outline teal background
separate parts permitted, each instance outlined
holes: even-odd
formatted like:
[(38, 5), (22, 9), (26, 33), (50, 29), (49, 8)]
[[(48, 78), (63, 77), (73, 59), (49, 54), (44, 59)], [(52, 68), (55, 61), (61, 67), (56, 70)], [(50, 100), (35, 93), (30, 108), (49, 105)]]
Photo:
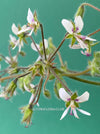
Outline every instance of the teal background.
[[(48, 134), (56, 134), (54, 133), (61, 134), (68, 134), (66, 133), (75, 134), (93, 134), (100, 133), (100, 95), (100, 87), (82, 83), (74, 81), (75, 80), (66, 79), (67, 82), (70, 89), (74, 91), (78, 91), (80, 95), (87, 90), (90, 94), (90, 99), (88, 102), (81, 104), (81, 107), (93, 115), (90, 117), (83, 115), (78, 112), (80, 118), (79, 120), (67, 115), (62, 121), (59, 120), (63, 112), (64, 111), (35, 111), (33, 115), (32, 121), (32, 125), (28, 128), (24, 128), (24, 127), (20, 122), (22, 116), (19, 110), (19, 106), (20, 107), (27, 104), (30, 95), (26, 93), (24, 94), (18, 91), (18, 95), (11, 100), (7, 101), (0, 99), (0, 134), (34, 134), (32, 133), (41, 134), (39, 133)], [(79, 5), (83, 2), (88, 2), (100, 8), (100, 0), (62, 0), (4, 0), (0, 2), (0, 52), (8, 56), (8, 49), (7, 49), (9, 37), (9, 33), (11, 33), (11, 27), (12, 23), (18, 24), (20, 23), (21, 25), (26, 24), (27, 20), (26, 20), (28, 8), (31, 8), (32, 11), (37, 10), (39, 20), (43, 23), (45, 35), (45, 38), (52, 37), (55, 45), (58, 46), (63, 37), (65, 33), (65, 30), (61, 24), (61, 20), (64, 18), (68, 19), (72, 19)], [(86, 68), (88, 59), (92, 59), (81, 55), (79, 51), (74, 51), (69, 49), (68, 46), (69, 41), (66, 41), (61, 49), (63, 60), (68, 62), (68, 67), (74, 70), (83, 70)], [(93, 9), (87, 6), (84, 20), (85, 24), (82, 33), (87, 34), (94, 31), (100, 27), (100, 13)], [(57, 108), (64, 108), (64, 102), (57, 99), (53, 93), (53, 82), (49, 82), (47, 86), (48, 89), (51, 90), (52, 96), (51, 100), (47, 100), (42, 94), (39, 102), (40, 106), (46, 108), (50, 107)], [(20, 64), (27, 65), (31, 63), (36, 60), (37, 54), (31, 50), (29, 45), (24, 47), (27, 53), (27, 55), (24, 60), (20, 58)], [(41, 40), (39, 32), (38, 31), (37, 37), (34, 37), (37, 43)], [(93, 36), (93, 37), (99, 40), (100, 32)], [(94, 51), (96, 50), (100, 50), (100, 43), (98, 46), (94, 47)], [(100, 81), (100, 78), (97, 79)]]

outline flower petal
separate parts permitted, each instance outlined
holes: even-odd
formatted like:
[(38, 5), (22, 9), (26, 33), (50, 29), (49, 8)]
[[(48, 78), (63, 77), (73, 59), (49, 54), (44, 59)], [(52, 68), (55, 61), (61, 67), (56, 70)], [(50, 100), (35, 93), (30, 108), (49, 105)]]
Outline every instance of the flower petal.
[(91, 38), (87, 36), (86, 35), (86, 40), (95, 41), (97, 40), (92, 38)]
[(92, 115), (88, 112), (78, 108), (76, 109), (83, 114), (90, 116)]
[(68, 100), (71, 96), (66, 92), (64, 88), (60, 88), (59, 91), (59, 95), (60, 97), (63, 101), (67, 101), (67, 98)]
[(34, 98), (34, 94), (32, 94), (29, 101), (29, 104), (31, 104), (31, 103)]
[(34, 84), (30, 84), (30, 87), (33, 88), (36, 86)]
[(18, 29), (14, 23), (12, 25), (12, 31), (16, 36), (18, 33)]
[(33, 18), (34, 20), (33, 15), (31, 11), (29, 7), (28, 12), (27, 19), (28, 23), (30, 23), (31, 25)]
[(89, 97), (89, 92), (85, 91), (87, 92), (84, 92), (81, 96), (77, 97), (79, 103), (83, 102), (88, 101)]
[(6, 58), (5, 62), (9, 64), (11, 61), (11, 60), (8, 56), (4, 57)]
[(62, 24), (66, 30), (67, 31), (71, 34), (73, 33), (73, 28), (74, 28), (72, 23), (71, 22), (71, 21), (64, 19), (63, 19), (61, 23), (62, 23)]
[(27, 87), (25, 83), (24, 84), (24, 89), (28, 92), (30, 92), (29, 88)]
[(48, 46), (48, 42), (45, 38), (44, 40), (45, 47), (47, 50)]
[(31, 32), (27, 35), (30, 36), (31, 36), (33, 32), (34, 29), (32, 28)]
[(61, 120), (66, 116), (68, 112), (70, 107), (68, 107), (63, 113), (60, 119)]
[(73, 112), (75, 117), (79, 119), (78, 115), (77, 114), (76, 109), (74, 109)]
[(69, 45), (69, 48), (74, 49), (80, 49), (82, 47), (78, 44), (76, 45), (75, 43), (73, 46)]
[(18, 35), (22, 33), (26, 32), (30, 30), (30, 27), (25, 27), (27, 28), (24, 28), (19, 31), (18, 30)]
[(81, 52), (82, 54), (87, 56), (91, 56), (91, 53), (87, 51), (83, 52), (81, 49)]
[[(37, 50), (34, 44), (33, 45), (33, 41), (31, 44), (31, 48), (35, 51), (37, 51)], [(38, 44), (36, 44), (38, 48), (39, 50), (40, 48)]]
[(42, 56), (38, 56), (38, 59), (37, 57), (36, 62), (40, 61), (41, 57)]
[(75, 23), (75, 27), (76, 25), (77, 31), (75, 32), (80, 33), (82, 31), (83, 27), (84, 24), (82, 19), (81, 16), (76, 16), (74, 21)]
[(80, 39), (76, 37), (75, 37), (82, 49), (86, 49), (84, 48), (88, 49), (87, 45)]

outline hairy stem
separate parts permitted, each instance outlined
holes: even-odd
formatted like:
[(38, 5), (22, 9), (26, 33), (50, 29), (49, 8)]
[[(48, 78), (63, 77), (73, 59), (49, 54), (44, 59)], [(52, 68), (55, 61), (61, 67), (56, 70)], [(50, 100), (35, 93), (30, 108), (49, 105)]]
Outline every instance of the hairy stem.
[(1, 54), (0, 55), (1, 57), (10, 64), (11, 64), (6, 58), (6, 57)]
[(100, 12), (100, 9), (88, 3), (84, 3), (81, 5), (86, 6), (88, 6)]
[(48, 81), (50, 72), (49, 71), (48, 69), (47, 71), (47, 75), (46, 79), (44, 83), (43, 89), (45, 90), (46, 85)]
[(49, 59), (50, 62), (51, 60), (56, 54), (61, 47), (64, 42), (66, 39), (67, 33), (64, 37), (64, 38), (61, 42), (60, 44), (55, 51), (51, 56)]
[(97, 30), (89, 34), (88, 36), (91, 36), (99, 32), (100, 30), (100, 29)]
[(3, 81), (8, 79), (17, 78), (17, 79), (21, 77), (23, 77), (31, 73), (32, 72), (28, 72), (26, 73), (17, 75), (13, 75), (1, 78), (0, 77), (0, 81)]
[[(60, 52), (59, 51), (57, 52), (59, 59), (59, 60), (61, 64), (61, 66), (65, 66), (64, 65)], [(53, 44), (53, 48), (56, 49), (56, 48)]]
[(46, 56), (46, 51), (44, 42), (44, 38), (43, 27), (41, 23), (40, 24), (41, 32), (43, 45), (43, 51), (45, 59), (46, 60), (47, 59)]
[(100, 82), (97, 82), (84, 79), (73, 76), (74, 77), (69, 77), (69, 78), (82, 82), (95, 85), (100, 85)]
[(41, 79), (40, 86), (38, 96), (36, 102), (32, 105), (36, 105), (37, 104), (40, 97), (42, 87), (43, 79), (42, 77)]
[(31, 35), (30, 37), (34, 45), (38, 52), (42, 59), (42, 56), (35, 42), (32, 37)]
[(55, 72), (51, 67), (50, 70), (52, 73), (56, 78), (57, 80), (58, 78), (58, 80), (67, 91), (72, 95), (72, 91), (65, 85)]
[[(42, 91), (40, 91), (42, 87), (43, 79), (41, 76), (40, 81), (38, 87), (38, 88), (32, 101), (30, 104), (30, 106), (33, 105), (35, 105), (35, 103), (39, 102), (37, 101), (33, 104), (33, 103), (36, 99), (37, 95), (38, 95), (38, 99), (39, 99), (40, 93)], [(38, 94), (39, 93), (39, 96)]]

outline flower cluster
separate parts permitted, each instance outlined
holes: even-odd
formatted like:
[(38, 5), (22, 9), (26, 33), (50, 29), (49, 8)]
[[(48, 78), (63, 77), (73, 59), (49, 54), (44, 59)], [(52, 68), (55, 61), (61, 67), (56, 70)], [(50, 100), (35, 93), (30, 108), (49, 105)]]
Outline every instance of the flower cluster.
[[(99, 29), (94, 32), (90, 34), (86, 35), (81, 34), (84, 24), (83, 20), (84, 12), (84, 7), (87, 3), (83, 4), (79, 7), (77, 13), (76, 11), (74, 22), (72, 20), (62, 19), (62, 21), (61, 22), (66, 31), (66, 33), (63, 39), (59, 45), (55, 46), (53, 42), (51, 37), (47, 39), (44, 36), (44, 32), (42, 23), (39, 22), (36, 12), (33, 14), (30, 8), (28, 10), (27, 19), (27, 23), (22, 26), (19, 25), (17, 26), (13, 23), (11, 28), (14, 35), (9, 35), (10, 38), (8, 50), (9, 54), (8, 56), (4, 56), (3, 54), (0, 54), (0, 62), (2, 63), (3, 61), (7, 63), (6, 67), (5, 69), (1, 68), (1, 63), (0, 66), (0, 98), (5, 98), (6, 100), (9, 99), (15, 95), (17, 95), (17, 90), (19, 89), (23, 92), (27, 92), (30, 96), (28, 102), (25, 106), (21, 107), (20, 109), (23, 114), (22, 123), (25, 123), (27, 128), (31, 123), (34, 105), (39, 106), (39, 101), (41, 93), (43, 91), (43, 95), (49, 99), (51, 98), (51, 92), (52, 87), (46, 88), (48, 81), (53, 81), (54, 83), (54, 92), (57, 98), (63, 100), (65, 103), (66, 108), (60, 119), (61, 120), (66, 116), (70, 109), (70, 115), (74, 115), (77, 118), (79, 118), (77, 111), (81, 112), (83, 114), (90, 116), (91, 114), (90, 113), (79, 108), (81, 103), (85, 102), (89, 100), (89, 93), (90, 92), (86, 91), (80, 96), (79, 97), (77, 92), (73, 93), (73, 91), (69, 89), (70, 84), (65, 81), (64, 77), (69, 77), (67, 78), (73, 79), (86, 84), (100, 85), (100, 82), (85, 79), (82, 75), (89, 76), (94, 76), (99, 77), (100, 75), (100, 51), (95, 52), (92, 60), (88, 62), (88, 64), (85, 70), (81, 71), (74, 71), (68, 68), (67, 62), (63, 62), (62, 56), (59, 51), (66, 39), (71, 39), (71, 43), (69, 46), (70, 49), (80, 49), (81, 54), (88, 56), (92, 56), (92, 51), (93, 53), (92, 47), (97, 45), (99, 42), (96, 41), (96, 39), (90, 37), (100, 31), (100, 29)], [(22, 49), (23, 45), (28, 43), (33, 51), (34, 49), (34, 53), (37, 52), (38, 56), (36, 60), (28, 65), (29, 66), (23, 66), (19, 65), (19, 55), (20, 57), (21, 55), (23, 59), (26, 54)], [(41, 39), (40, 44), (38, 40), (37, 43), (35, 41), (35, 37), (38, 29), (41, 34)], [(97, 8), (89, 4), (87, 5), (100, 11), (100, 9)], [(60, 65), (56, 63), (56, 59), (57, 55), (59, 60)], [(19, 48), (16, 54), (14, 53), (15, 48)], [(14, 54), (14, 56), (12, 56), (12, 50)], [(31, 43), (27, 41), (30, 39)], [(33, 39), (33, 34), (35, 35)]]

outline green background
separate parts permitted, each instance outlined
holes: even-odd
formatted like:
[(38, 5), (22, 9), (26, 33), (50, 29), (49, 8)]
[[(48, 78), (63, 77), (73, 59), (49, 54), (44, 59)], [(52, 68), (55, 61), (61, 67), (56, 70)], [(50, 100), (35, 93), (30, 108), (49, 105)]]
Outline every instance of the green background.
[[(67, 115), (62, 121), (59, 120), (63, 112), (64, 111), (35, 111), (32, 120), (32, 124), (29, 128), (25, 128), (20, 122), (22, 116), (20, 112), (19, 107), (27, 104), (30, 96), (28, 93), (22, 93), (18, 91), (18, 94), (12, 100), (6, 101), (0, 98), (0, 134), (35, 134), (33, 133), (40, 134), (40, 133), (47, 134), (56, 134), (54, 133), (61, 134), (59, 133), (66, 134), (68, 133), (73, 134), (93, 134), (100, 133), (100, 87), (82, 83), (74, 81), (75, 80), (66, 79), (67, 82), (70, 89), (74, 91), (78, 91), (79, 95), (86, 91), (90, 92), (90, 99), (88, 102), (81, 104), (82, 108), (93, 115), (90, 117), (83, 115), (78, 112), (80, 119), (76, 119), (72, 116)], [(11, 33), (11, 27), (12, 23), (18, 24), (20, 23), (22, 25), (27, 23), (27, 20), (26, 20), (28, 8), (31, 8), (32, 11), (37, 10), (39, 20), (43, 23), (45, 35), (45, 38), (52, 37), (55, 45), (57, 46), (63, 38), (64, 34), (65, 34), (65, 30), (61, 24), (61, 20), (64, 18), (68, 19), (72, 19), (79, 5), (83, 2), (87, 2), (99, 7), (100, 9), (100, 0), (44, 0), (4, 0), (0, 2), (0, 52), (8, 55), (8, 51), (7, 47), (9, 38), (9, 33)], [(66, 41), (61, 49), (62, 57), (65, 62), (67, 59), (68, 67), (74, 70), (83, 70), (86, 68), (88, 60), (91, 59), (84, 56), (80, 54), (79, 50), (75, 51), (69, 49), (68, 46), (69, 41)], [(100, 13), (93, 9), (87, 6), (84, 20), (85, 24), (82, 33), (87, 34), (94, 31), (100, 27)], [(41, 108), (64, 108), (64, 103), (56, 98), (53, 91), (53, 83), (49, 81), (47, 88), (51, 91), (52, 95), (51, 100), (47, 100), (42, 93), (39, 103)], [(27, 53), (27, 55), (24, 60), (20, 58), (20, 64), (25, 65), (31, 64), (36, 58), (37, 54), (31, 50), (30, 45), (24, 47)], [(37, 37), (34, 37), (37, 43), (41, 40), (39, 31)], [(100, 32), (93, 36), (93, 37), (99, 40)], [(100, 51), (100, 43), (98, 46), (94, 47), (94, 51), (98, 49)]]

